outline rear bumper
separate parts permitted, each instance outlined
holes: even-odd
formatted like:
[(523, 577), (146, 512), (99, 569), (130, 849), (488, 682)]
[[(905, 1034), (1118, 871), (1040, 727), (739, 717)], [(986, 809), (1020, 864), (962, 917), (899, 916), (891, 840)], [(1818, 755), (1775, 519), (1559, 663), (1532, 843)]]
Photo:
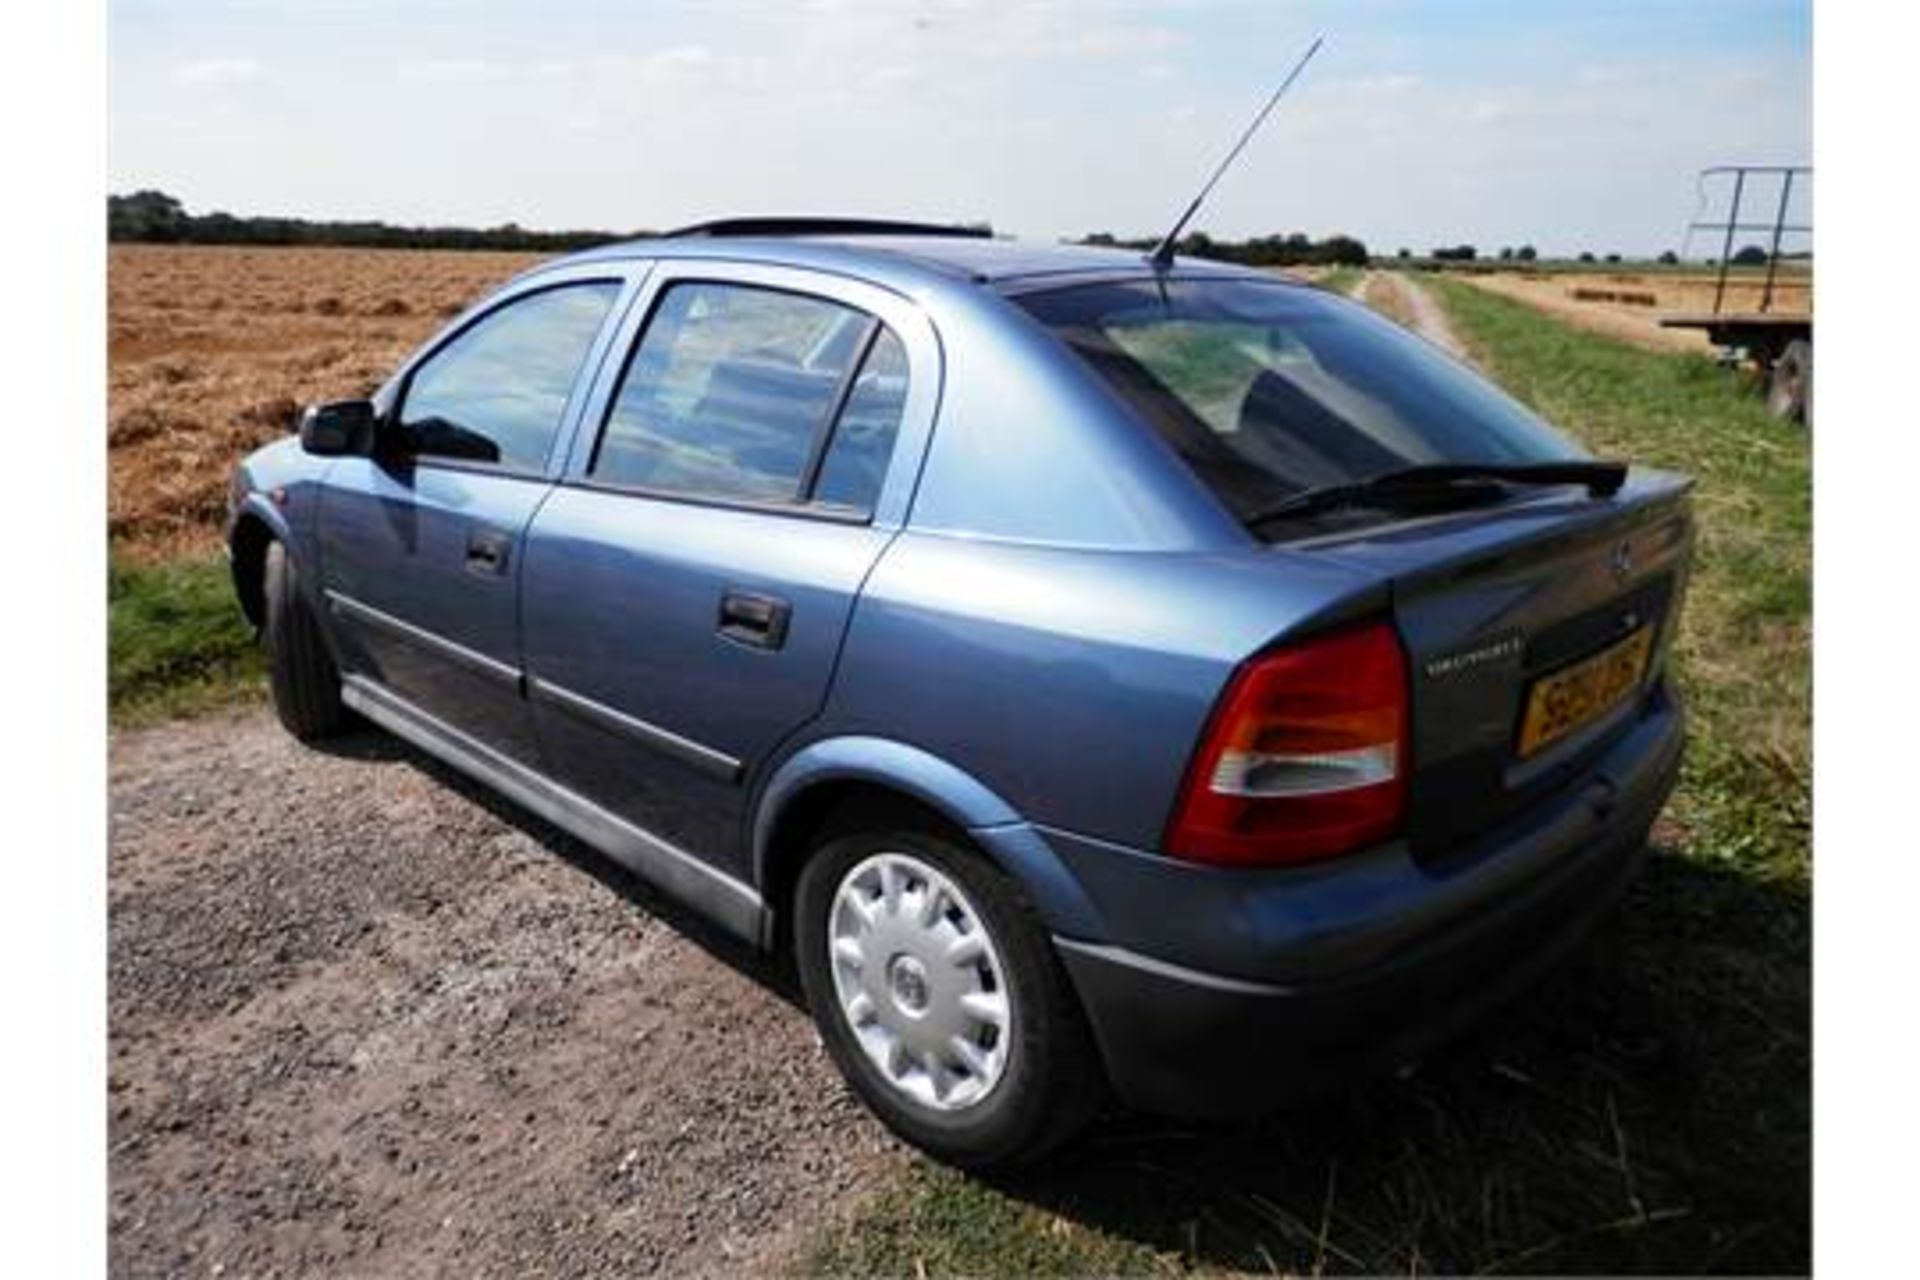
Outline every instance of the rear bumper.
[(1320, 1085), (1407, 1062), (1526, 986), (1578, 941), (1590, 923), (1614, 902), (1643, 859), (1647, 830), (1676, 782), (1683, 736), (1679, 709), (1663, 696), (1575, 790), (1469, 848), (1427, 866), (1396, 845), (1335, 865), (1256, 875), (1184, 867), (1162, 858), (1047, 835), (1115, 927), (1105, 941), (1056, 937), (1059, 953), (1083, 1002), (1117, 1093), (1132, 1107), (1168, 1114), (1219, 1115), (1265, 1111)]

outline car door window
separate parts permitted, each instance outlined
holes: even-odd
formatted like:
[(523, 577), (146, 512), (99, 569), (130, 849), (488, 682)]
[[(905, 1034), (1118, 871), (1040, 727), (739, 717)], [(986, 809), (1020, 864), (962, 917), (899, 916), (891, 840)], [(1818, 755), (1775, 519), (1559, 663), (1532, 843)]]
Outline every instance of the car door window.
[(398, 417), (403, 449), (414, 456), (450, 458), (497, 465), (509, 470), (540, 471), (545, 465), (569, 397), (593, 341), (621, 288), (616, 281), (596, 281), (563, 285), (521, 297), (486, 315), (428, 358), (411, 376)]
[(908, 369), (905, 347), (891, 330), (883, 328), (877, 333), (836, 424), (811, 495), (820, 504), (871, 514), (884, 479), (905, 405)]
[(815, 297), (746, 285), (688, 282), (670, 286), (661, 297), (625, 373), (589, 473), (597, 482), (658, 492), (761, 503), (798, 503), (818, 442), (876, 323), (863, 312)]

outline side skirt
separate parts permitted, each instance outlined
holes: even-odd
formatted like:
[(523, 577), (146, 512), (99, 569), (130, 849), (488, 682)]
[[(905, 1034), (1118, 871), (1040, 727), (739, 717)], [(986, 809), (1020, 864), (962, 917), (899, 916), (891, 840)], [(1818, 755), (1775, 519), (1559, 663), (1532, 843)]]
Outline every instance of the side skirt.
[(629, 823), (531, 769), (504, 756), (362, 676), (349, 674), (343, 678), (343, 701), (354, 710), (437, 759), (478, 780), (588, 844), (668, 894), (704, 914), (725, 929), (756, 945), (762, 945), (766, 911), (760, 895), (750, 886), (711, 867), (680, 848)]

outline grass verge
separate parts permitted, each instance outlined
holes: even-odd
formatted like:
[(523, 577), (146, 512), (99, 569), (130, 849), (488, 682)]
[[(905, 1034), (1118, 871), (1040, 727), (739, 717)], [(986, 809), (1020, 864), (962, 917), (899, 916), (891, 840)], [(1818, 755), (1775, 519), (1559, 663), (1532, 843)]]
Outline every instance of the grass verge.
[(206, 710), (256, 695), (264, 686), (264, 660), (238, 608), (224, 559), (196, 558), (149, 566), (115, 561), (109, 568), (109, 706), (112, 723), (118, 728)]
[(1578, 331), (1512, 302), (1444, 281), (1430, 283), (1483, 368), (1598, 451), (1696, 475), (1701, 540), (1678, 662), (1695, 735), (1685, 776), (1643, 875), (1581, 953), (1528, 997), (1400, 1083), (1379, 1082), (1249, 1126), (1196, 1126), (1114, 1117), (1046, 1166), (1014, 1175), (975, 1179), (917, 1161), (907, 1177), (815, 1242), (801, 1266), (821, 1274), (1161, 1273), (1187, 1269), (1291, 1273), (1805, 1272), (1810, 1266), (1809, 812), (1810, 450), (1804, 434), (1772, 421), (1709, 360), (1646, 352)]
[(1316, 282), (1322, 287), (1346, 295), (1352, 295), (1366, 273), (1360, 268), (1349, 266), (1337, 266), (1326, 271)]

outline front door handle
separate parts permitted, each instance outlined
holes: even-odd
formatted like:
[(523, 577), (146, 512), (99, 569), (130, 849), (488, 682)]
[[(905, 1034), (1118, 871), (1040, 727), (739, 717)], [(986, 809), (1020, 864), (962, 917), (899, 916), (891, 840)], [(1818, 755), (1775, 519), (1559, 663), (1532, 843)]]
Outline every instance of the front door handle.
[(470, 532), (466, 552), (466, 565), (469, 571), (479, 574), (500, 575), (506, 573), (513, 537), (506, 532), (494, 529), (480, 528)]
[(739, 644), (762, 649), (776, 650), (782, 647), (787, 633), (791, 610), (787, 600), (767, 595), (731, 589), (723, 594), (719, 607), (718, 634)]

